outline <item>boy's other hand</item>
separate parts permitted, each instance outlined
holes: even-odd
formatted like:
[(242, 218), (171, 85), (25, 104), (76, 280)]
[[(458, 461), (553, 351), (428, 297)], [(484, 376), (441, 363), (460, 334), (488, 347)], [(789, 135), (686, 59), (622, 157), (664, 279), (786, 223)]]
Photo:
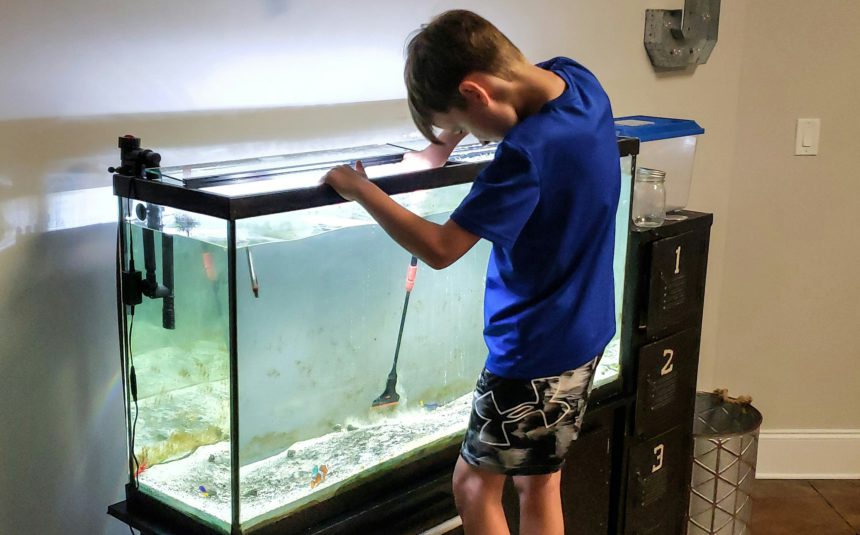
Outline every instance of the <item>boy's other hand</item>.
[(441, 154), (432, 145), (424, 150), (408, 152), (403, 155), (402, 164), (404, 172), (411, 171), (417, 171), (440, 167), (446, 162), (447, 155)]
[(443, 144), (432, 144), (420, 151), (412, 151), (404, 154), (401, 162), (402, 172), (417, 171), (428, 169), (441, 167), (446, 163), (450, 155), (457, 145), (467, 134), (464, 130), (456, 132), (445, 130), (437, 137)]
[(363, 165), (361, 161), (357, 161), (355, 169), (347, 165), (341, 165), (329, 170), (327, 174), (321, 179), (321, 183), (329, 184), (340, 195), (345, 199), (349, 201), (353, 201), (357, 199), (360, 188), (369, 181)]

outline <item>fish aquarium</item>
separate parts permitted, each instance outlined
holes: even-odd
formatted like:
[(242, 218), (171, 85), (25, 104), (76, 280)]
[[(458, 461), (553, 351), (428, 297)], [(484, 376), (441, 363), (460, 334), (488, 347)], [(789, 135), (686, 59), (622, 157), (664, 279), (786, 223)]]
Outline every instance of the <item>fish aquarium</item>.
[[(491, 244), (482, 240), (453, 266), (436, 271), (416, 261), (390, 238), (357, 203), (344, 201), (330, 188), (318, 182), (333, 165), (363, 161), (369, 177), (400, 204), (431, 221), (443, 223), (468, 192), (473, 179), (494, 156), (495, 146), (460, 145), (440, 169), (405, 172), (399, 164), (411, 146), (378, 145), (205, 164), (161, 166), (158, 155), (140, 148), (137, 138), (120, 138), (124, 164), (114, 172), (114, 189), (119, 201), (117, 287), (129, 459), (128, 494), (188, 519), (207, 533), (255, 533), (318, 508), (341, 495), (360, 495), (364, 488), (382, 488), (400, 472), (441, 450), (457, 451), (469, 417), (472, 392), (488, 351), (482, 338), (484, 281)], [(635, 140), (619, 139), (623, 187), (618, 211), (615, 256), (617, 333), (601, 360), (594, 386), (596, 393), (618, 390), (621, 377), (620, 333)]]

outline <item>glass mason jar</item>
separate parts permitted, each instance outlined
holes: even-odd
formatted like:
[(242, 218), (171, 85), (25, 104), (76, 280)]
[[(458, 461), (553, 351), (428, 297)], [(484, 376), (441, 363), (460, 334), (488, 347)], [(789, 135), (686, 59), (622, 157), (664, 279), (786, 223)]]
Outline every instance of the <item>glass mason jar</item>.
[(665, 190), (665, 171), (646, 168), (638, 168), (634, 185), (632, 208), (632, 219), (634, 224), (639, 227), (649, 228), (661, 226), (666, 219), (665, 208), (666, 197)]

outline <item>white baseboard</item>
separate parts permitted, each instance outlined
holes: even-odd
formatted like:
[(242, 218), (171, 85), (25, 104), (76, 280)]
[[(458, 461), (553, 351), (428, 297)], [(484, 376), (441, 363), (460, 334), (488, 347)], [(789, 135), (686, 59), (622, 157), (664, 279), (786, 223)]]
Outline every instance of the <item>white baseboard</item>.
[(860, 479), (860, 429), (835, 430), (802, 429), (804, 430), (764, 430), (760, 432), (756, 474), (756, 479)]

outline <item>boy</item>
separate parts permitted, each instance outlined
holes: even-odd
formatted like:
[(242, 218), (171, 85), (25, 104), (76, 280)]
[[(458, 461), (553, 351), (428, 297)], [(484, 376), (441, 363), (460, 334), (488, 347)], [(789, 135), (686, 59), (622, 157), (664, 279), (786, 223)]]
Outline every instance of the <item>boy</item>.
[[(345, 198), (359, 202), (399, 244), (436, 270), (451, 265), (483, 237), (493, 243), (487, 274), (484, 335), (489, 353), (475, 390), (471, 417), (454, 474), (454, 495), (467, 535), (509, 533), (500, 500), (506, 475), (511, 475), (519, 495), (522, 535), (560, 535), (564, 532), (560, 493), (560, 471), (570, 444), (577, 436), (596, 364), (615, 331), (613, 275), (614, 222), (620, 190), (619, 158), (610, 102), (593, 74), (572, 60), (561, 57), (533, 66), (495, 26), (472, 12), (456, 10), (441, 14), (414, 36), (409, 44), (405, 72), (409, 106), (417, 128), (434, 144), (406, 160), (421, 160), (428, 165), (442, 165), (456, 144), (469, 132), (482, 141), (500, 141), (494, 160), (477, 177), (468, 195), (443, 225), (434, 224), (402, 208), (366, 178), (362, 165), (336, 167), (323, 178)], [(435, 137), (433, 125), (443, 130)]]

